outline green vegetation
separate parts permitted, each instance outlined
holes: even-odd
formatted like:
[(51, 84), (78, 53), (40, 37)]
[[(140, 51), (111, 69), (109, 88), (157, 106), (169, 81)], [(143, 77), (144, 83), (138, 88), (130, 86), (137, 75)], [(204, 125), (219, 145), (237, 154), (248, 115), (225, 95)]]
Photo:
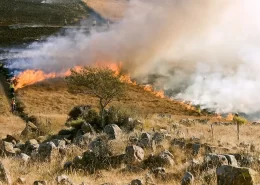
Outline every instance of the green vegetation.
[(49, 4), (36, 2), (26, 1), (2, 0), (0, 2), (0, 44), (21, 43), (21, 42), (32, 41), (39, 38), (43, 36), (47, 36), (55, 33), (63, 26), (67, 24), (74, 24), (87, 15), (87, 10), (84, 3), (79, 2), (75, 2), (60, 4)]
[(70, 88), (71, 91), (77, 93), (83, 93), (90, 94), (98, 98), (99, 100), (100, 112), (101, 120), (101, 124), (104, 125), (104, 119), (105, 109), (109, 103), (110, 103), (114, 100), (123, 96), (124, 95), (126, 86), (125, 83), (120, 80), (121, 75), (116, 75), (114, 71), (108, 68), (98, 68), (100, 67), (95, 68), (89, 67), (87, 66), (82, 69), (78, 71), (72, 69), (71, 72), (71, 76), (67, 77), (66, 79)]

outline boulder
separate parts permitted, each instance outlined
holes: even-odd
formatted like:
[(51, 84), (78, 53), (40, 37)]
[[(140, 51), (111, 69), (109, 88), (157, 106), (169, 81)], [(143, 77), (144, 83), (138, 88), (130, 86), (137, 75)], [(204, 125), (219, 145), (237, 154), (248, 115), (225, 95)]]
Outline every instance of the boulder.
[(155, 141), (155, 144), (159, 144), (165, 139), (165, 135), (164, 134), (159, 132), (155, 132), (152, 139)]
[(135, 179), (131, 181), (130, 185), (143, 185), (145, 184), (141, 181), (143, 180), (137, 179)]
[(0, 182), (2, 182), (9, 185), (9, 184), (13, 184), (12, 183), (9, 171), (7, 169), (1, 161), (0, 163)]
[(56, 158), (59, 152), (58, 149), (53, 142), (46, 142), (48, 143), (44, 143), (40, 144), (39, 149), (38, 147), (38, 152), (37, 157), (40, 159), (38, 160), (45, 161), (51, 161), (51, 160)]
[(53, 139), (51, 142), (53, 142), (57, 148), (60, 148), (65, 149), (66, 147), (66, 141), (64, 140)]
[(26, 154), (22, 153), (21, 153), (19, 157), (23, 160), (21, 161), (24, 161), (26, 164), (30, 159), (31, 157)]
[(153, 148), (153, 145), (155, 145), (154, 139), (153, 141), (152, 138), (151, 134), (145, 132), (143, 133), (142, 133), (139, 141), (138, 142), (138, 146), (142, 147), (143, 148)]
[(122, 133), (122, 130), (115, 124), (109, 124), (111, 125), (106, 125), (104, 129), (104, 131), (109, 137), (109, 139), (119, 139)]
[(134, 145), (126, 147), (125, 153), (126, 155), (126, 160), (128, 164), (133, 164), (138, 163), (144, 160), (144, 151), (141, 147)]
[(159, 154), (160, 161), (162, 162), (162, 166), (173, 166), (175, 164), (174, 160), (174, 156), (168, 151), (166, 150), (162, 152)]
[(68, 176), (64, 175), (62, 175), (57, 177), (56, 176), (56, 181), (58, 185), (74, 185), (74, 183), (70, 180)]
[(186, 172), (184, 175), (184, 177), (182, 179), (181, 185), (192, 185), (194, 182), (194, 177), (190, 172)]
[(37, 132), (38, 130), (37, 126), (32, 123), (33, 122), (28, 122), (26, 125), (25, 129), (21, 132), (22, 133), (20, 134), (25, 136), (29, 134)]
[(39, 147), (38, 141), (34, 139), (29, 139), (31, 140), (26, 141), (24, 147), (24, 153), (29, 154), (27, 155), (32, 155), (30, 154), (34, 151), (37, 151)]
[(156, 177), (154, 178), (164, 179), (166, 175), (166, 171), (165, 168), (159, 167), (157, 168), (155, 168), (151, 170), (152, 174)]
[(15, 145), (16, 144), (20, 141), (13, 136), (9, 135), (7, 135), (5, 139), (3, 139), (3, 141), (9, 142)]
[(16, 153), (14, 149), (14, 145), (10, 142), (6, 142), (4, 140), (2, 144), (4, 144), (2, 146), (5, 154), (8, 155), (14, 155)]
[(211, 154), (207, 154), (204, 159), (204, 168), (210, 168), (210, 169), (221, 166), (222, 165), (228, 165), (228, 161), (226, 157), (223, 155), (215, 154), (209, 153)]
[(220, 185), (255, 185), (255, 181), (256, 177), (258, 174), (253, 170), (249, 168), (243, 168), (225, 165), (218, 167), (216, 171), (217, 175), (217, 184)]

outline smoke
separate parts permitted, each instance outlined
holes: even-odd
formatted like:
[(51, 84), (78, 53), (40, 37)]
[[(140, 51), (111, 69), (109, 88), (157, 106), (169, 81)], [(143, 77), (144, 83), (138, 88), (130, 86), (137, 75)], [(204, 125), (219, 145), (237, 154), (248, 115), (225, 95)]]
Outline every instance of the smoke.
[(260, 55), (260, 23), (257, 19), (260, 15), (260, 2), (256, 0), (207, 0), (132, 0), (123, 20), (110, 26), (109, 30), (100, 32), (93, 29), (88, 36), (80, 31), (73, 32), (63, 36), (50, 38), (44, 43), (26, 50), (17, 55), (20, 59), (13, 63), (10, 67), (23, 69), (35, 68), (50, 72), (54, 71), (60, 72), (77, 65), (90, 65), (96, 62), (122, 62), (124, 70), (130, 73), (132, 77), (143, 83), (151, 82), (157, 87), (173, 93), (168, 94), (175, 98), (189, 100), (197, 104), (201, 104), (203, 108), (209, 107), (219, 112), (231, 112), (238, 111), (248, 113), (259, 111), (260, 100), (258, 96), (260, 89), (260, 67), (259, 63)]

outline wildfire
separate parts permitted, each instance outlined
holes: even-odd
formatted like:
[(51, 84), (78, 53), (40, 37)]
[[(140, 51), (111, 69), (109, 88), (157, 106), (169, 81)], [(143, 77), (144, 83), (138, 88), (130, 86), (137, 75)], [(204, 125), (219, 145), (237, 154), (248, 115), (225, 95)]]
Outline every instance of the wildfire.
[(40, 70), (28, 70), (21, 72), (18, 76), (14, 77), (16, 78), (18, 82), (15, 87), (17, 89), (21, 88), (25, 86), (29, 85), (42, 81), (46, 79), (58, 77), (57, 76), (55, 73), (49, 73), (47, 74)]
[(229, 113), (226, 118), (228, 121), (232, 121), (234, 117), (235, 116), (231, 113)]
[[(23, 88), (24, 87), (35, 83), (40, 82), (46, 79), (50, 79), (52, 78), (70, 76), (71, 72), (69, 68), (68, 70), (62, 73), (53, 73), (55, 72), (49, 73), (44, 73), (43, 71), (39, 70), (28, 70), (21, 72), (17, 77), (16, 75), (15, 79), (17, 83), (15, 86), (15, 89)], [(105, 67), (105, 66), (115, 71), (115, 75), (119, 75), (121, 71), (122, 67), (122, 63), (121, 62), (117, 63), (109, 62), (97, 62), (95, 66), (100, 67)], [(165, 98), (164, 91), (162, 90), (157, 91), (150, 85), (145, 85), (144, 88), (145, 91), (148, 91), (155, 95), (156, 97)], [(134, 85), (137, 85), (137, 83), (131, 79), (130, 75), (128, 74), (125, 74), (121, 75), (120, 80), (126, 83)], [(80, 66), (75, 66), (73, 69), (77, 71), (79, 71), (83, 68)]]
[(156, 97), (165, 98), (164, 91), (162, 90), (157, 91), (153, 89), (154, 88), (150, 85), (145, 85), (144, 88), (145, 91), (148, 91), (153, 93)]

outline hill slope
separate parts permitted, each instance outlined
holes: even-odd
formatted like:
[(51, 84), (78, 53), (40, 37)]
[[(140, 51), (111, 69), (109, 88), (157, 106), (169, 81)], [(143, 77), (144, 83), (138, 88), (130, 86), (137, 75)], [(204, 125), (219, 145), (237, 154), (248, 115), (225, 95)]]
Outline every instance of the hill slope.
[[(23, 103), (25, 107), (25, 112), (31, 115), (35, 115), (41, 117), (45, 117), (50, 119), (59, 125), (63, 125), (67, 117), (67, 113), (75, 106), (81, 104), (88, 104), (97, 107), (98, 101), (95, 97), (88, 95), (80, 95), (70, 94), (67, 90), (66, 84), (63, 79), (54, 79), (32, 85), (18, 90), (18, 97)], [(122, 100), (113, 102), (112, 105), (119, 105), (125, 107), (129, 109), (134, 109), (138, 114), (143, 116), (155, 114), (166, 114), (188, 116), (196, 116), (197, 112), (189, 109), (184, 105), (178, 102), (172, 101), (168, 99), (156, 97), (155, 95), (150, 92), (144, 90), (142, 87), (133, 85), (128, 85), (127, 90), (127, 96)]]

